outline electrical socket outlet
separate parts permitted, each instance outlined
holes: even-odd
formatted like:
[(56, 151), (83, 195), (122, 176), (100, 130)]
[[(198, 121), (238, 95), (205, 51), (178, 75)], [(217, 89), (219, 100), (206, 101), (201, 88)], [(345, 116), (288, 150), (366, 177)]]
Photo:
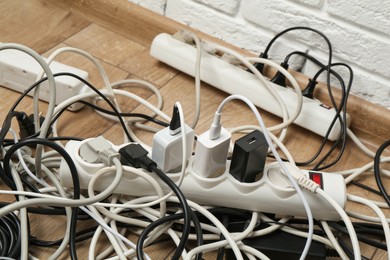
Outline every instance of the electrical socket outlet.
[[(282, 116), (282, 111), (272, 96), (265, 88), (257, 77), (253, 74), (240, 67), (222, 60), (219, 56), (208, 53), (203, 51), (201, 55), (201, 65), (200, 74), (201, 80), (221, 90), (230, 94), (239, 94), (244, 96), (251, 100), (255, 105), (271, 113), (280, 117)], [(173, 38), (172, 35), (163, 33), (155, 37), (151, 46), (150, 54), (157, 59), (189, 75), (194, 76), (197, 50), (194, 46)], [(294, 122), (296, 124), (315, 133), (324, 137), (336, 113), (335, 109), (322, 104), (319, 100), (303, 97), (303, 102), (302, 111)], [(280, 86), (270, 82), (285, 104), (290, 115), (295, 111), (297, 104), (296, 94), (292, 89)], [(330, 132), (328, 139), (332, 141), (337, 140), (341, 131), (340, 123), (337, 121)], [(349, 126), (351, 119), (347, 113), (346, 123)]]
[[(227, 207), (278, 214), (276, 215), (306, 217), (306, 213), (300, 198), (289, 182), (288, 178), (282, 174), (279, 166), (266, 165), (261, 179), (251, 183), (244, 183), (237, 180), (228, 172), (230, 160), (228, 161), (225, 172), (217, 177), (207, 178), (198, 175), (192, 168), (192, 157), (189, 161), (183, 181), (180, 187), (186, 198), (200, 204), (205, 205)], [(311, 172), (302, 170), (302, 172), (322, 186), (324, 191), (330, 196), (344, 209), (346, 204), (346, 186), (343, 177), (340, 175), (321, 172)], [(80, 157), (79, 150), (84, 141), (69, 141), (65, 148), (77, 167), (81, 189), (87, 189), (90, 181), (97, 172), (106, 166), (101, 163), (88, 163)], [(135, 196), (143, 196), (156, 195), (155, 189), (149, 182), (138, 176), (126, 173), (113, 193)], [(316, 219), (336, 221), (340, 220), (340, 216), (328, 202), (321, 197), (306, 190), (302, 190)], [(62, 159), (60, 169), (60, 180), (64, 187), (72, 187), (72, 177), (69, 168), (64, 159)], [(113, 180), (113, 174), (104, 176), (96, 182), (95, 190), (100, 191), (104, 190)], [(178, 173), (166, 173), (176, 183), (180, 177)], [(166, 193), (169, 189), (157, 176), (156, 180), (161, 184)], [(114, 150), (119, 150), (121, 146), (113, 146)]]

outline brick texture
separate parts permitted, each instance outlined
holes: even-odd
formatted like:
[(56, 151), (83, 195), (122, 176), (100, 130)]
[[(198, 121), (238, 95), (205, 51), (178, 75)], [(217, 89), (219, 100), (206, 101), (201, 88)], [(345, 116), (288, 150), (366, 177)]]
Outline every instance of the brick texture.
[[(390, 63), (390, 21), (388, 17), (390, 10), (390, 1), (373, 0), (369, 1), (337, 0), (224, 0), (129, 0), (185, 24), (205, 32), (240, 47), (256, 52), (261, 52), (276, 33), (293, 26), (308, 26), (316, 29), (326, 34), (332, 43), (334, 60), (344, 62), (351, 66), (355, 73), (355, 79), (351, 92), (370, 101), (390, 108), (390, 71), (388, 67)], [(294, 50), (304, 51), (312, 55), (320, 58), (323, 62), (327, 62), (328, 48), (322, 38), (312, 32), (299, 31), (286, 35), (276, 42), (270, 53), (272, 59), (279, 62), (289, 53)], [(301, 70), (309, 76), (313, 75), (318, 68), (308, 62)], [(302, 59), (294, 59), (291, 67), (302, 68)]]

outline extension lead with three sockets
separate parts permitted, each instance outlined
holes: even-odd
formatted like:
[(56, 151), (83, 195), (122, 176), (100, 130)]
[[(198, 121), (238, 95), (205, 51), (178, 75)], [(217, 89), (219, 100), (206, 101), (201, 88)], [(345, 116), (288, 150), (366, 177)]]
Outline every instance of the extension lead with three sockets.
[[(265, 166), (262, 178), (252, 183), (241, 182), (234, 178), (227, 170), (219, 176), (210, 178), (202, 177), (193, 170), (193, 158), (190, 158), (183, 181), (180, 188), (188, 199), (200, 204), (235, 208), (256, 211), (273, 213), (281, 215), (306, 217), (306, 214), (300, 199), (287, 178), (282, 174), (279, 166), (271, 164)], [(346, 188), (343, 176), (321, 172), (314, 172), (302, 170), (301, 173), (320, 184), (323, 190), (344, 209), (346, 202)], [(89, 139), (82, 141), (69, 141), (65, 148), (74, 162), (78, 171), (81, 189), (86, 189), (94, 175), (105, 166), (104, 164), (87, 162), (80, 154), (80, 149)], [(136, 196), (148, 196), (156, 194), (153, 186), (143, 178), (127, 172), (116, 189), (114, 193)], [(314, 218), (324, 220), (339, 220), (340, 217), (331, 205), (321, 197), (306, 190), (302, 190), (312, 210)], [(62, 159), (60, 170), (61, 183), (66, 187), (72, 187), (72, 178), (66, 162)], [(114, 177), (110, 175), (104, 175), (95, 185), (95, 190), (102, 191), (111, 183)], [(166, 173), (176, 183), (180, 177), (178, 173)], [(170, 191), (160, 180), (156, 179), (162, 186), (165, 192)], [(114, 150), (118, 151), (123, 146), (113, 146)], [(229, 168), (230, 161), (226, 161), (226, 169)], [(126, 165), (123, 170), (126, 172)]]

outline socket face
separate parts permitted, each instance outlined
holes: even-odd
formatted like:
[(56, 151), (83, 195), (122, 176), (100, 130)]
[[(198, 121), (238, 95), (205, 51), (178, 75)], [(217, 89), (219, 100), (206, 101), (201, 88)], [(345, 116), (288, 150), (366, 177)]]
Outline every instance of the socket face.
[[(272, 95), (255, 75), (233, 64), (227, 62), (218, 56), (210, 54), (204, 51), (201, 56), (201, 65), (200, 74), (201, 80), (229, 94), (239, 94), (244, 96), (251, 100), (255, 105), (277, 116), (282, 117), (282, 111)], [(150, 52), (151, 56), (189, 75), (194, 76), (197, 51), (195, 47), (175, 39), (170, 34), (160, 34), (153, 40)], [(294, 123), (319, 135), (325, 136), (327, 131), (336, 113), (335, 109), (322, 104), (319, 100), (303, 97), (303, 105), (300, 113)], [(297, 104), (297, 100), (295, 92), (291, 89), (274, 84), (270, 82), (271, 86), (275, 89), (281, 99), (286, 105), (288, 113), (291, 114), (296, 110)], [(337, 140), (341, 131), (340, 123), (338, 121), (333, 127), (328, 137), (331, 141)], [(350, 118), (348, 114), (346, 119), (348, 127), (350, 123)]]
[[(193, 168), (193, 157), (189, 161), (183, 181), (180, 188), (188, 199), (203, 205), (229, 207), (254, 211), (265, 212), (286, 216), (294, 216), (307, 217), (301, 201), (295, 190), (291, 186), (288, 179), (282, 174), (278, 165), (265, 165), (263, 177), (259, 180), (252, 183), (243, 183), (238, 181), (226, 170), (223, 174), (215, 178), (205, 178), (196, 173)], [(87, 163), (79, 156), (79, 150), (82, 142), (74, 141), (69, 141), (65, 148), (75, 163), (79, 174), (80, 186), (83, 189), (87, 189), (89, 182), (96, 172), (105, 167), (102, 163)], [(144, 179), (129, 172), (126, 172), (127, 166), (124, 166), (125, 176), (116, 189), (114, 193), (136, 196), (143, 196), (156, 195), (154, 187)], [(326, 173), (320, 173), (324, 191), (336, 201), (340, 206), (344, 208), (346, 204), (346, 188), (344, 180), (341, 175)], [(302, 190), (316, 219), (336, 221), (340, 219), (339, 215), (330, 204), (319, 196), (306, 190)], [(62, 158), (60, 170), (60, 176), (62, 184), (66, 187), (72, 187), (72, 178), (66, 162)], [(113, 179), (113, 175), (108, 175), (103, 177), (95, 184), (95, 189), (98, 191), (104, 190)], [(168, 176), (175, 182), (179, 180), (181, 174), (169, 174)], [(167, 193), (168, 189), (156, 176), (152, 175), (160, 184)], [(302, 172), (309, 177), (309, 172), (303, 170)], [(115, 150), (119, 150), (120, 147), (113, 146)], [(226, 165), (227, 170), (229, 167), (230, 160)]]

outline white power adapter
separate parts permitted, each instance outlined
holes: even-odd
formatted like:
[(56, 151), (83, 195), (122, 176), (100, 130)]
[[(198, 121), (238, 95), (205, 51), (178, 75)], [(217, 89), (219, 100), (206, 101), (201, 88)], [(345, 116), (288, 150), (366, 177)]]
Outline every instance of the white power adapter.
[[(182, 157), (183, 153), (182, 142), (182, 133), (171, 135), (168, 128), (164, 128), (155, 134), (153, 139), (152, 154), (152, 158), (157, 164), (164, 172), (168, 172), (174, 170), (182, 165)], [(192, 148), (194, 137), (194, 130), (187, 125), (185, 125), (185, 131), (186, 149), (185, 153), (186, 161), (191, 157), (192, 152)]]
[[(157, 164), (164, 172), (168, 172), (176, 169), (182, 165), (183, 157), (182, 135), (181, 131), (180, 118), (179, 112), (176, 104), (173, 109), (173, 113), (171, 121), (170, 126), (163, 129), (156, 133), (153, 138), (152, 153), (152, 158)], [(191, 157), (192, 153), (193, 144), (194, 136), (194, 130), (186, 124), (184, 126), (185, 131), (186, 149), (185, 153), (184, 153), (186, 161)]]
[(210, 136), (210, 130), (207, 131), (199, 136), (198, 136), (196, 148), (192, 166), (194, 171), (199, 175), (206, 178), (214, 176), (221, 174), (225, 171), (227, 156), (231, 135), (225, 128), (221, 127), (219, 136), (215, 138), (211, 139)]

